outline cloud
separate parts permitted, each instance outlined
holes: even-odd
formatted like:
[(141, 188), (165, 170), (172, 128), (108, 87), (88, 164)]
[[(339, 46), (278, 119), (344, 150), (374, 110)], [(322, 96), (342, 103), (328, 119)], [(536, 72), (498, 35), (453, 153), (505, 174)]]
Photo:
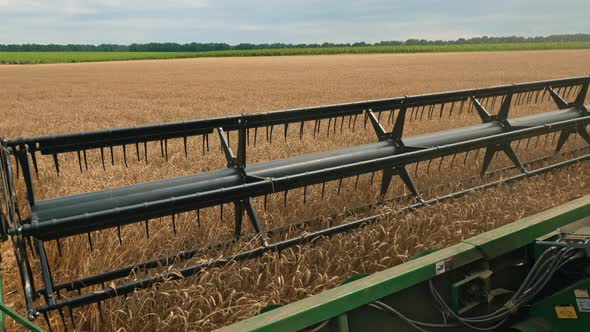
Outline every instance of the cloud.
[(541, 35), (567, 33), (590, 32), (590, 22), (586, 17), (590, 4), (588, 0), (511, 0), (484, 1), (466, 0), (427, 0), (405, 1), (379, 0), (301, 0), (297, 1), (275, 0), (203, 0), (141, 1), (89, 0), (84, 2), (71, 0), (38, 1), (0, 0), (0, 43), (126, 43), (155, 41), (190, 42), (227, 42), (233, 44), (243, 42), (341, 42), (395, 40), (404, 40), (410, 38), (449, 39), (482, 35)]

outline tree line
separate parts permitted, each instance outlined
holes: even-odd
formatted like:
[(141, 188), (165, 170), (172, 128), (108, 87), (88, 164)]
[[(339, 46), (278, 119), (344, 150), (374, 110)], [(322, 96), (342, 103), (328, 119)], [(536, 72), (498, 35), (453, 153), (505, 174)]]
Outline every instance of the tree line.
[(45, 51), (64, 52), (79, 51), (102, 52), (198, 52), (232, 50), (280, 49), (287, 48), (316, 48), (339, 47), (351, 47), (417, 45), (446, 45), (508, 43), (532, 43), (555, 42), (571, 42), (590, 41), (590, 34), (566, 34), (532, 37), (522, 37), (518, 36), (498, 37), (485, 36), (470, 38), (461, 38), (454, 40), (439, 40), (409, 39), (405, 41), (383, 41), (375, 43), (358, 42), (352, 43), (314, 43), (310, 44), (274, 43), (263, 43), (259, 44), (243, 43), (232, 45), (225, 43), (158, 43), (134, 43), (129, 45), (109, 44), (94, 45), (90, 44), (69, 44), (65, 45), (53, 44), (0, 44), (0, 51), (9, 52), (41, 52)]

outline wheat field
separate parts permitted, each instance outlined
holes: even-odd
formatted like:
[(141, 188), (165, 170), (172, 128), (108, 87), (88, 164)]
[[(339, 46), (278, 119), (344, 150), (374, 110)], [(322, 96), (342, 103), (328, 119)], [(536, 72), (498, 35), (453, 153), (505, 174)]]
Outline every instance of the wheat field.
[[(351, 55), (295, 57), (226, 58), (22, 66), (0, 66), (0, 136), (12, 137), (51, 134), (246, 113), (316, 105), (582, 75), (586, 74), (590, 50), (564, 51), (389, 55)], [(469, 237), (589, 193), (590, 169), (586, 163), (407, 213), (395, 213), (403, 202), (356, 213), (349, 212), (355, 207), (375, 201), (381, 174), (363, 175), (356, 187), (354, 179), (344, 179), (340, 191), (337, 180), (308, 188), (305, 204), (301, 190), (289, 191), (288, 205), (281, 193), (270, 195), (266, 210), (260, 197), (254, 201), (268, 230), (316, 216), (334, 216), (303, 229), (276, 236), (276, 240), (369, 214), (389, 212), (388, 216), (364, 228), (253, 260), (211, 269), (185, 280), (170, 282), (102, 303), (102, 314), (96, 305), (75, 309), (76, 331), (196, 330), (210, 330), (250, 317), (269, 304), (285, 304), (336, 286), (353, 274), (375, 272), (403, 262), (422, 250), (443, 248)], [(48, 243), (48, 252), (56, 282), (90, 274), (208, 244), (231, 237), (233, 222), (232, 207), (203, 209), (199, 226), (193, 213), (178, 215), (176, 236), (168, 219), (150, 221), (148, 240), (142, 224), (123, 227), (123, 246), (111, 230), (92, 233), (94, 247), (91, 252), (85, 237), (73, 237), (62, 241), (61, 257), (54, 243)], [(223, 154), (216, 147), (203, 154), (198, 141), (189, 141), (189, 147), (198, 147), (186, 159), (180, 142), (171, 142), (169, 161), (157, 157), (157, 144), (150, 147), (153, 156), (147, 165), (143, 159), (125, 167), (121, 150), (115, 151), (115, 165), (102, 170), (98, 151), (89, 151), (89, 169), (81, 174), (74, 154), (62, 161), (62, 176), (56, 177), (50, 157), (40, 159), (40, 178), (35, 184), (38, 199), (42, 199), (224, 168)], [(257, 147), (251, 146), (248, 162), (258, 162), (376, 141), (370, 128), (364, 129), (360, 120), (356, 132), (329, 133), (323, 130), (315, 139), (307, 126), (303, 140), (299, 140), (297, 127), (284, 140), (281, 128), (276, 128), (272, 144), (259, 132)], [(479, 174), (482, 154), (470, 154), (454, 165), (450, 158), (410, 167), (426, 197), (435, 197), (459, 186), (457, 178)], [(6, 304), (25, 312), (10, 243), (2, 244)], [(480, 122), (475, 114), (466, 113), (408, 123), (406, 136)], [(554, 149), (553, 138), (549, 136), (534, 140), (519, 152), (524, 159), (546, 155)], [(527, 105), (513, 109), (513, 116), (556, 109), (549, 101), (541, 105)], [(215, 251), (194, 259), (187, 264), (221, 256), (227, 252)], [(226, 250), (233, 252), (257, 245), (245, 240)], [(403, 186), (394, 180), (389, 197), (405, 193)], [(580, 138), (574, 137), (565, 145), (568, 150), (584, 146)], [(63, 329), (58, 315), (51, 316), (53, 330)], [(498, 157), (491, 167), (508, 166), (506, 158)], [(211, 146), (218, 147), (218, 142), (212, 138)]]

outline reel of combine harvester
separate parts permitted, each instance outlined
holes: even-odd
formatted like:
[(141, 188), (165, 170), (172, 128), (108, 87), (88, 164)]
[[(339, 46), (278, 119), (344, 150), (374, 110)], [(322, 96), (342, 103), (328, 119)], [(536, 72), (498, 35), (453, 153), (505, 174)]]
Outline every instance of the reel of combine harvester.
[[(74, 309), (150, 287), (165, 280), (189, 277), (208, 268), (222, 266), (230, 260), (246, 260), (356, 228), (381, 218), (383, 214), (349, 220), (358, 211), (396, 200), (406, 203), (397, 211), (415, 209), (481, 189), (539, 174), (561, 167), (588, 160), (590, 139), (586, 127), (590, 122), (590, 115), (585, 105), (590, 76), (557, 80), (507, 85), (502, 86), (254, 114), (51, 136), (2, 140), (1, 161), (3, 205), (2, 216), (2, 237), (11, 236), (15, 250), (30, 320), (42, 314), (49, 324), (49, 312), (58, 312), (63, 321), (63, 309), (67, 309), (72, 319)], [(234, 213), (233, 236), (225, 242), (183, 251), (172, 256), (160, 257), (69, 280), (54, 280), (45, 245), (54, 241), (61, 254), (61, 240), (76, 236), (88, 236), (89, 246), (93, 248), (92, 231), (116, 230), (121, 243), (121, 228), (126, 225), (144, 225), (146, 236), (150, 236), (149, 225), (154, 219), (168, 217), (175, 233), (178, 214), (194, 213), (195, 222), (201, 223), (200, 210), (220, 206), (222, 217), (224, 204), (232, 204)], [(43, 200), (36, 200), (35, 183), (41, 175), (38, 164), (41, 157), (49, 157), (58, 176), (63, 172), (63, 163), (76, 159), (81, 173), (88, 171), (88, 154), (94, 154), (104, 170), (109, 163), (115, 165), (115, 154), (120, 153), (125, 167), (134, 159), (145, 164), (156, 158), (147, 146), (157, 144), (162, 159), (168, 160), (168, 147), (171, 140), (180, 141), (185, 158), (196, 151), (210, 153), (212, 142), (218, 142), (227, 167), (184, 176)], [(267, 229), (262, 221), (253, 199), (270, 195), (283, 192), (285, 208), (289, 191), (301, 190), (305, 204), (308, 187), (320, 185), (323, 199), (326, 181), (337, 181), (338, 194), (345, 179), (352, 181), (356, 190), (360, 176), (369, 175), (373, 184), (375, 172), (382, 172), (377, 201), (354, 208), (345, 221), (286, 238), (278, 236), (285, 228)], [(294, 129), (300, 140), (311, 128), (314, 138), (358, 129), (375, 132), (376, 142), (249, 164), (247, 156), (261, 138), (272, 144), (273, 129), (278, 126), (286, 139)], [(428, 194), (418, 183), (421, 173), (440, 172), (443, 162), (450, 169), (464, 167), (481, 152), (483, 157), (477, 178), (460, 179), (460, 185), (445, 185), (446, 193)], [(411, 135), (406, 135), (407, 123), (424, 119), (451, 118), (465, 112), (476, 114), (479, 124)], [(175, 271), (162, 271), (162, 267), (196, 258), (207, 250), (225, 248), (240, 241), (258, 243), (245, 250), (187, 265)], [(555, 153), (532, 160), (523, 160), (518, 149), (533, 149), (556, 139)], [(554, 102), (551, 111), (512, 117), (511, 111), (516, 105)], [(572, 133), (580, 136), (586, 145), (565, 154), (560, 151)], [(491, 161), (500, 153), (511, 163), (505, 169), (490, 171)], [(403, 193), (392, 198), (386, 196), (395, 177), (403, 184)], [(23, 180), (25, 204), (18, 204), (15, 175)], [(288, 230), (319, 224), (316, 218), (289, 225)], [(245, 213), (253, 230), (245, 236), (242, 228)], [(33, 278), (31, 265), (39, 266), (41, 278)], [(489, 176), (507, 170), (507, 176)], [(231, 147), (231, 134), (238, 138)], [(141, 277), (127, 278), (140, 272)]]

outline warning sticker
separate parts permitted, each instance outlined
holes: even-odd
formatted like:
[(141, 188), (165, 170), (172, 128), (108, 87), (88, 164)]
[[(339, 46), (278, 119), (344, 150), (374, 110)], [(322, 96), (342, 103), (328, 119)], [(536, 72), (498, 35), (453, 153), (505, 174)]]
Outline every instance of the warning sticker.
[(574, 293), (576, 298), (586, 298), (590, 297), (587, 290), (585, 289), (574, 289)]
[(555, 311), (559, 319), (578, 319), (578, 317), (575, 309), (573, 305), (563, 305), (565, 306), (556, 305), (555, 307)]
[(590, 299), (586, 298), (577, 298), (576, 300), (579, 312), (590, 312)]
[(451, 263), (452, 259), (452, 257), (449, 257), (444, 260), (436, 262), (435, 265), (435, 274), (438, 275), (446, 272), (452, 269)]
[(436, 275), (438, 275), (444, 273), (446, 270), (446, 265), (444, 260), (435, 263), (435, 271)]

